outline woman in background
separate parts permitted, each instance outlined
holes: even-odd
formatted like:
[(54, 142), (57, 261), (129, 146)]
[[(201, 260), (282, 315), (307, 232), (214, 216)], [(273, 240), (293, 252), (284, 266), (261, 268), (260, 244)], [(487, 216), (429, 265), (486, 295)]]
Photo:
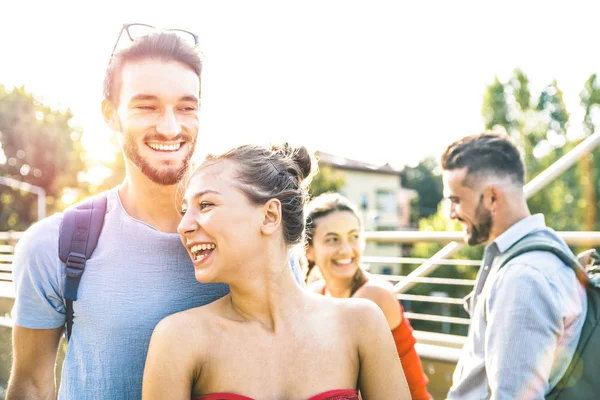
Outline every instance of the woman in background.
[(295, 281), (288, 263), (288, 248), (302, 241), (305, 221), (304, 210), (307, 196), (306, 189), (312, 169), (312, 158), (304, 147), (293, 149), (288, 146), (269, 148), (248, 145), (238, 147), (219, 156), (211, 156), (196, 170), (188, 183), (182, 206), (183, 217), (178, 229), (183, 243), (193, 261), (196, 279), (201, 283), (224, 282), (230, 286), (230, 294), (208, 305), (174, 314), (161, 321), (154, 330), (148, 353), (143, 383), (143, 399), (207, 400), (228, 399), (232, 400), (271, 399), (358, 400), (358, 389), (364, 400), (410, 399), (410, 393), (383, 314), (372, 302), (360, 299), (342, 301), (317, 295), (301, 288)]
[[(390, 282), (372, 276), (361, 269), (360, 262), (363, 246), (361, 221), (355, 207), (344, 197), (336, 193), (327, 193), (317, 197), (308, 204), (306, 215), (306, 248), (305, 253), (308, 264), (307, 280), (316, 265), (324, 278), (309, 285), (311, 291), (330, 297), (341, 298), (359, 298), (368, 299), (376, 303), (383, 312), (393, 335), (396, 346), (411, 393), (413, 400), (431, 399), (426, 387), (428, 380), (423, 371), (420, 359), (414, 347), (416, 341), (412, 333), (413, 329), (403, 314), (403, 309)], [(367, 329), (366, 323), (361, 329)]]

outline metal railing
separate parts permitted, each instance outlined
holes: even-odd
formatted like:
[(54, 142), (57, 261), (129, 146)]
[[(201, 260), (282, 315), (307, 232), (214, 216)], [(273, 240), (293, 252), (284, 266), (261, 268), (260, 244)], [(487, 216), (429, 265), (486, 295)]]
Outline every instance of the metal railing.
[[(442, 244), (460, 240), (462, 236), (462, 232), (427, 232), (388, 231), (384, 232), (365, 232), (366, 240), (374, 242), (399, 243), (412, 243), (425, 242)], [(432, 261), (428, 258), (410, 257), (362, 256), (361, 261), (367, 264), (384, 264), (407, 265), (421, 264), (428, 262), (432, 265), (441, 266), (448, 265), (474, 267), (480, 266), (480, 260), (454, 259), (437, 259)], [(0, 232), (0, 281), (11, 281), (12, 263), (15, 244), (22, 237), (23, 232)], [(374, 275), (397, 284), (409, 280), (414, 284), (427, 284), (472, 287), (476, 281), (470, 279), (424, 276), (416, 276), (412, 273), (407, 275)], [(600, 246), (600, 232), (581, 232), (566, 231), (557, 233), (568, 244), (572, 246), (579, 246), (583, 245)], [(398, 292), (397, 298), (405, 301), (463, 306), (463, 298), (442, 297), (428, 295), (410, 294), (403, 292)], [(427, 314), (407, 313), (409, 319), (454, 323), (465, 325), (469, 324), (468, 318), (461, 318)]]
[(14, 248), (17, 242), (22, 236), (22, 232), (0, 232), (0, 282), (5, 281), (9, 282), (12, 281), (12, 264), (13, 258)]

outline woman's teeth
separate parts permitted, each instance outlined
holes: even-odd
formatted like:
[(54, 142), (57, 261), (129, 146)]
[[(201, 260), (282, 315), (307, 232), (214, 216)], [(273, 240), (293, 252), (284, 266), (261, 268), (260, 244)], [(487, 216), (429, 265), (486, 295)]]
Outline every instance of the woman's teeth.
[(340, 265), (348, 265), (352, 263), (353, 259), (342, 259), (340, 260), (333, 261), (337, 264)]
[(193, 256), (195, 261), (199, 261), (206, 257), (210, 252), (211, 251), (216, 247), (215, 244), (199, 244), (191, 247), (190, 252), (191, 252)]
[(215, 244), (199, 244), (191, 247), (191, 252), (193, 253), (197, 252), (201, 250), (211, 250), (215, 248)]

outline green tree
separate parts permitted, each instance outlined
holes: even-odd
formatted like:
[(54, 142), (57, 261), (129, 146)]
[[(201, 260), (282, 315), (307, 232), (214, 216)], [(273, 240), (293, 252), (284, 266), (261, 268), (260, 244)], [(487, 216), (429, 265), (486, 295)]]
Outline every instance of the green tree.
[[(582, 205), (585, 210), (584, 225), (585, 230), (591, 231), (600, 228), (597, 216), (599, 204), (598, 201), (598, 187), (600, 175), (600, 150), (596, 149), (580, 160), (581, 176), (580, 183), (584, 191)], [(597, 74), (592, 74), (584, 84), (584, 88), (580, 95), (581, 103), (585, 111), (583, 126), (583, 131), (586, 138), (595, 133), (595, 124), (593, 118), (597, 118), (600, 111), (600, 81)]]
[[(555, 80), (542, 90), (536, 106), (537, 120), (541, 122), (528, 131), (524, 128), (524, 134), (527, 138), (528, 145), (526, 153), (529, 175), (531, 179), (546, 169), (574, 147), (576, 143), (568, 139), (567, 132), (569, 120), (569, 114), (564, 103), (563, 94)], [(542, 191), (530, 198), (529, 203), (532, 212), (539, 212), (545, 215), (550, 226), (558, 230), (581, 230), (582, 210), (575, 201), (581, 197), (581, 187), (579, 183), (580, 169), (575, 166), (564, 172), (559, 179), (556, 179), (545, 187)]]
[(401, 177), (401, 183), (403, 187), (416, 190), (418, 195), (411, 205), (411, 222), (416, 224), (419, 219), (429, 217), (437, 212), (438, 205), (443, 196), (442, 180), (440, 174), (435, 172), (439, 169), (437, 160), (433, 157), (429, 156), (422, 160), (416, 167), (406, 167), (402, 170)]
[[(78, 173), (84, 169), (83, 149), (79, 140), (81, 132), (70, 125), (72, 117), (70, 110), (62, 111), (53, 109), (39, 101), (22, 87), (9, 90), (0, 85), (0, 175), (41, 187), (46, 191), (47, 196), (48, 214), (61, 208), (60, 196), (65, 187), (78, 185)], [(36, 196), (3, 186), (1, 190), (2, 196), (2, 208), (0, 212), (0, 231), (25, 229), (37, 219)]]
[(529, 80), (527, 76), (520, 69), (516, 69), (513, 73), (513, 75), (510, 80), (510, 84), (512, 88), (512, 92), (519, 109), (523, 112), (531, 108), (531, 93), (529, 87)]
[(510, 107), (507, 99), (507, 95), (505, 85), (495, 78), (493, 83), (487, 88), (484, 97), (481, 113), (483, 117), (486, 129), (491, 130), (502, 130), (508, 133), (510, 133), (514, 124), (510, 112)]
[(335, 169), (328, 165), (323, 165), (319, 164), (319, 168), (318, 172), (314, 177), (309, 187), (310, 198), (313, 198), (323, 193), (330, 192), (338, 192), (345, 184), (345, 178), (343, 172)]
[[(529, 79), (521, 70), (516, 69), (509, 80), (503, 84), (497, 79), (486, 89), (482, 110), (482, 115), (486, 129), (505, 131), (513, 137), (522, 149), (526, 170), (526, 180), (530, 180), (551, 165), (563, 155), (574, 147), (575, 143), (568, 140), (567, 133), (569, 115), (563, 100), (563, 94), (556, 81), (551, 82), (541, 92), (535, 101), (529, 86)], [(581, 187), (578, 177), (581, 171), (577, 168), (572, 168), (529, 200), (530, 209), (535, 213), (546, 214), (549, 225), (558, 230), (580, 229), (584, 213), (578, 203), (581, 193)]]

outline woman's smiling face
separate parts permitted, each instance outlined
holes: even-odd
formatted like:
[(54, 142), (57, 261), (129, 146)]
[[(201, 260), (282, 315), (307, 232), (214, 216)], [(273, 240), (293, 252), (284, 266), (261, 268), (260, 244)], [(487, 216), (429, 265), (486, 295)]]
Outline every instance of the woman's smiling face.
[(359, 267), (362, 248), (361, 233), (361, 227), (359, 219), (351, 211), (335, 211), (314, 220), (315, 229), (311, 244), (305, 252), (308, 259), (315, 262), (326, 280), (334, 278), (351, 279)]
[(183, 200), (182, 211), (183, 216), (178, 228), (181, 239), (194, 263), (196, 279), (201, 282), (225, 282), (230, 274), (239, 273), (245, 262), (253, 258), (254, 254), (261, 249), (260, 241), (261, 235), (260, 227), (263, 216), (262, 207), (251, 203), (247, 196), (233, 184), (236, 180), (235, 164), (230, 161), (219, 161), (202, 167), (194, 174), (189, 183)]

